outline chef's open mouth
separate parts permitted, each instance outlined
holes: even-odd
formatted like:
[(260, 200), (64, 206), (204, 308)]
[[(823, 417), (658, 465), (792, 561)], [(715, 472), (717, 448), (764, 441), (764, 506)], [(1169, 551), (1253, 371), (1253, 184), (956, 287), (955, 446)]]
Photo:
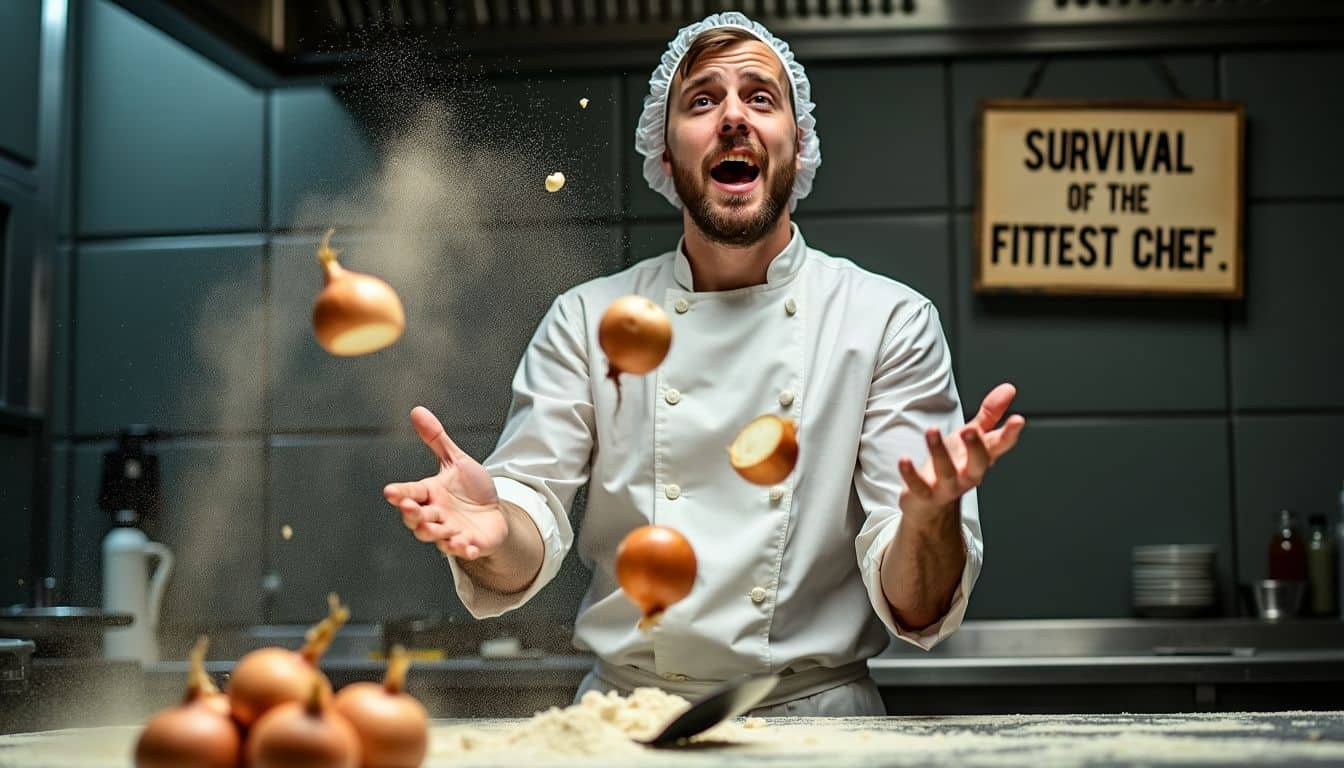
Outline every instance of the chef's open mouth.
[(743, 159), (728, 159), (718, 163), (710, 169), (710, 174), (713, 179), (723, 184), (738, 184), (749, 183), (756, 180), (760, 173), (760, 169), (754, 162)]

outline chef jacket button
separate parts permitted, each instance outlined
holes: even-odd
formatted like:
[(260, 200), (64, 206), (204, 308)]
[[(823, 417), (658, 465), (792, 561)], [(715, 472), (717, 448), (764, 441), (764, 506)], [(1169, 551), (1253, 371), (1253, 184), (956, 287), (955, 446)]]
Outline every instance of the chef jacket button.
[(759, 586), (752, 589), (750, 593), (750, 597), (753, 602), (757, 604), (763, 603), (766, 599), (767, 593), (765, 589)]
[(796, 301), (792, 298), (787, 298), (784, 304), (785, 311), (788, 315), (792, 316), (796, 314), (798, 309)]
[(677, 484), (667, 484), (665, 487), (665, 495), (668, 500), (676, 500), (681, 494), (681, 490)]
[(681, 401), (681, 393), (676, 388), (669, 388), (665, 394), (665, 401), (671, 405), (675, 405)]
[(784, 486), (776, 485), (769, 490), (769, 499), (773, 502), (777, 502), (781, 501), (785, 493)]
[(690, 303), (684, 298), (678, 298), (674, 304), (674, 308), (677, 313), (682, 314), (686, 313), (690, 307)]
[(791, 390), (785, 389), (779, 393), (779, 401), (780, 405), (787, 408), (791, 406), (795, 399), (795, 395)]

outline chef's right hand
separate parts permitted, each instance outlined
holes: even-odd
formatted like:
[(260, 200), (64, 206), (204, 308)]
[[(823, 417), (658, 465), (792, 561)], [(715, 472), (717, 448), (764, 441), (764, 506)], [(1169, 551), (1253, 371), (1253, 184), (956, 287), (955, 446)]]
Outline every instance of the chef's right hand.
[(483, 466), (464, 452), (449, 438), (439, 420), (426, 408), (418, 405), (411, 413), (411, 421), (417, 433), (439, 460), (440, 468), (437, 474), (418, 481), (387, 484), (384, 489), (384, 497), (402, 513), (403, 522), (419, 541), (432, 542), (445, 554), (468, 560), (489, 556), (499, 548), (508, 536), (509, 530), (493, 480)]

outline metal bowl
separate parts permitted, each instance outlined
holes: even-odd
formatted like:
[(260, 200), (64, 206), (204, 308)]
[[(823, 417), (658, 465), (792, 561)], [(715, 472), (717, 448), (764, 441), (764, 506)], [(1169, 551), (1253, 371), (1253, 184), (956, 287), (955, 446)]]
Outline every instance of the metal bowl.
[(1274, 621), (1297, 616), (1301, 607), (1305, 591), (1305, 582), (1267, 579), (1240, 585), (1242, 596), (1255, 615), (1264, 620)]

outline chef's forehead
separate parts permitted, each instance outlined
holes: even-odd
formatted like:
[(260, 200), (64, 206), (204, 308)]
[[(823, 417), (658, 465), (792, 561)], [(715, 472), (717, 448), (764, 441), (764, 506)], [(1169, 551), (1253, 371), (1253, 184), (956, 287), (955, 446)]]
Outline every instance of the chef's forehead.
[(694, 39), (679, 64), (669, 94), (678, 93), (695, 71), (697, 66), (715, 54), (733, 52), (740, 48), (752, 46), (769, 68), (767, 72), (758, 73), (769, 77), (781, 88), (788, 101), (792, 105), (792, 89), (783, 64), (774, 49), (752, 33), (739, 27), (721, 27), (703, 32)]

